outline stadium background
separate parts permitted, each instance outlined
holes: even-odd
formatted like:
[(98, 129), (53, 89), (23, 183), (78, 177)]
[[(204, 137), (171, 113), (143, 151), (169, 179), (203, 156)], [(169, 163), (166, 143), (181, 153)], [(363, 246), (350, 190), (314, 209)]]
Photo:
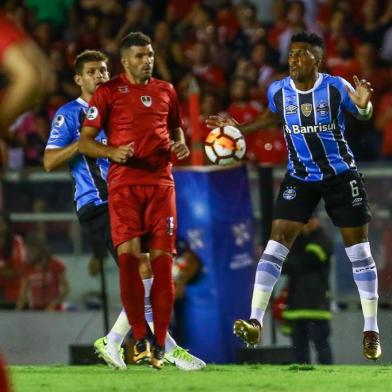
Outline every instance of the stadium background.
[[(33, 231), (46, 240), (52, 252), (64, 261), (71, 287), (67, 302), (68, 311), (56, 314), (4, 311), (0, 318), (0, 330), (7, 338), (2, 347), (10, 364), (51, 363), (68, 363), (68, 344), (88, 344), (103, 333), (99, 300), (99, 280), (88, 275), (87, 267), (90, 251), (80, 231), (72, 206), (72, 184), (66, 171), (47, 174), (42, 171), (42, 154), (50, 128), (50, 120), (58, 107), (79, 94), (73, 82), (72, 62), (76, 54), (87, 48), (102, 50), (110, 56), (112, 76), (120, 71), (117, 47), (119, 39), (129, 31), (139, 30), (151, 35), (156, 53), (155, 76), (172, 82), (180, 95), (188, 140), (193, 148), (193, 157), (186, 164), (200, 161), (200, 144), (191, 138), (197, 128), (202, 140), (207, 133), (203, 120), (210, 114), (227, 112), (241, 122), (258, 115), (266, 105), (266, 88), (270, 82), (287, 74), (285, 51), (292, 33), (304, 29), (322, 34), (326, 42), (325, 71), (351, 79), (354, 74), (369, 80), (375, 88), (374, 99), (375, 117), (363, 124), (348, 116), (347, 138), (366, 177), (374, 217), (370, 232), (372, 247), (380, 275), (381, 326), (385, 332), (391, 311), (392, 275), (391, 223), (392, 193), (392, 172), (390, 165), (392, 154), (392, 69), (392, 2), (371, 0), (333, 1), (233, 1), (169, 0), (165, 1), (55, 0), (50, 1), (2, 1), (7, 13), (33, 36), (49, 57), (53, 75), (46, 101), (38, 110), (22, 115), (11, 128), (15, 138), (10, 146), (0, 141), (0, 152), (3, 171), (2, 184), (2, 208), (10, 212), (16, 232), (26, 237)], [(228, 337), (228, 328), (233, 318), (243, 314), (230, 314), (230, 304), (236, 304), (239, 312), (247, 312), (254, 268), (268, 228), (265, 204), (265, 167), (272, 176), (275, 190), (282, 173), (286, 154), (280, 130), (270, 129), (248, 136), (247, 170), (249, 181), (242, 181), (237, 201), (251, 197), (253, 210), (239, 209), (240, 218), (233, 224), (244, 223), (248, 234), (245, 251), (253, 257), (239, 260), (244, 270), (230, 268), (233, 252), (244, 254), (243, 249), (229, 249), (224, 230), (226, 221), (216, 223), (214, 214), (221, 209), (221, 194), (214, 189), (214, 170), (206, 169), (201, 183), (208, 194), (203, 200), (207, 221), (194, 223), (204, 227), (207, 222), (216, 232), (207, 242), (208, 253), (195, 249), (201, 256), (206, 277), (215, 268), (230, 280), (223, 285), (210, 278), (208, 285), (209, 300), (218, 300), (209, 308), (196, 308), (197, 328), (189, 322), (189, 330), (203, 331), (199, 325), (216, 326), (211, 338), (218, 342), (218, 357), (202, 348), (210, 343), (201, 341), (202, 335), (188, 337), (191, 350), (203, 358), (219, 362), (234, 361), (235, 341)], [(340, 239), (332, 228), (335, 238), (335, 261), (331, 278), (334, 302), (333, 341), (337, 363), (361, 363), (359, 349), (355, 347), (360, 335), (361, 318), (356, 290)], [(113, 318), (119, 308), (117, 274), (115, 264), (108, 260), (106, 264), (110, 308)], [(269, 319), (266, 328), (265, 345), (284, 345), (288, 342), (281, 336), (273, 334)], [(189, 110), (189, 95), (200, 97), (200, 113), (195, 122)], [(229, 190), (237, 186), (236, 170), (223, 172)], [(196, 303), (207, 287), (189, 289), (188, 298)], [(188, 173), (190, 178), (200, 171), (187, 166), (177, 173)], [(229, 252), (224, 260), (217, 258), (216, 249)], [(180, 229), (189, 241), (194, 228), (189, 232), (184, 225)], [(185, 199), (191, 206), (196, 204), (191, 192)], [(392, 356), (386, 343), (384, 358), (391, 361)], [(341, 349), (343, 340), (353, 349)], [(233, 214), (228, 206), (221, 215)], [(384, 340), (392, 339), (385, 333)], [(190, 186), (187, 178), (184, 188)]]

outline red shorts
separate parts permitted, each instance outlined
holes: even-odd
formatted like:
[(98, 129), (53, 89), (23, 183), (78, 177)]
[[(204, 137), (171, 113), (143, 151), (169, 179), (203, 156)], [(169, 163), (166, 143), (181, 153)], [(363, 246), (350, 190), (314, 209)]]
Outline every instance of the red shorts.
[(154, 249), (164, 250), (175, 254), (175, 249), (177, 222), (175, 196), (175, 188), (171, 186), (151, 185), (133, 185), (120, 188), (113, 192), (109, 192), (109, 206), (111, 229), (112, 240), (115, 247), (136, 237), (142, 237), (147, 250)]

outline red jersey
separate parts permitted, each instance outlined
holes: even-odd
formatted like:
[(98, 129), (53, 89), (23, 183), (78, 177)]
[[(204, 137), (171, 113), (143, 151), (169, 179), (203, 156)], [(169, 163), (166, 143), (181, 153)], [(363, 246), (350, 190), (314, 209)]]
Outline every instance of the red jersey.
[(22, 237), (18, 235), (14, 235), (13, 239), (11, 256), (7, 259), (4, 254), (4, 253), (0, 251), (0, 270), (3, 268), (12, 268), (15, 272), (17, 276), (11, 277), (6, 277), (4, 276), (0, 277), (0, 296), (2, 296), (4, 302), (9, 303), (15, 303), (17, 299), (19, 294), (22, 275), (23, 267), (25, 265), (25, 261), (26, 257), (24, 243)]
[(27, 36), (24, 32), (15, 25), (4, 13), (0, 12), (0, 62), (2, 62), (4, 53), (9, 46), (14, 43), (24, 40)]
[[(63, 263), (57, 259), (52, 258), (46, 267), (39, 267), (34, 265), (30, 266), (27, 266), (24, 272), (24, 277), (27, 281), (28, 287), (28, 295), (27, 293), (29, 307), (30, 309), (39, 310), (43, 310), (53, 301), (59, 296), (60, 290), (60, 279), (65, 270)], [(62, 310), (62, 306), (60, 303), (56, 308), (56, 310)]]
[(126, 164), (111, 163), (108, 176), (109, 191), (121, 186), (134, 185), (174, 185), (172, 174), (172, 164), (170, 160), (170, 131), (182, 126), (179, 105), (176, 92), (170, 83), (157, 79), (151, 78), (147, 84), (132, 84), (126, 77), (124, 73), (98, 88), (89, 102), (89, 108), (83, 125), (105, 130), (108, 138), (108, 145), (116, 147), (134, 142), (134, 156), (129, 159)]

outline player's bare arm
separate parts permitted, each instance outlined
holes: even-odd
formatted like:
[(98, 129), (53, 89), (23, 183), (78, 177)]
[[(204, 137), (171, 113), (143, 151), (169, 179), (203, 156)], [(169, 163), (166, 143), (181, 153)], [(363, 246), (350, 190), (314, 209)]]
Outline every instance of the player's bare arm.
[(274, 113), (267, 109), (262, 114), (251, 121), (246, 123), (240, 124), (233, 118), (229, 117), (224, 117), (220, 115), (214, 116), (210, 116), (206, 119), (206, 123), (209, 128), (213, 128), (226, 126), (230, 125), (239, 129), (244, 133), (250, 133), (258, 130), (262, 130), (272, 126), (277, 126), (281, 124), (281, 121), (278, 116)]
[(171, 132), (171, 136), (173, 143), (171, 146), (171, 150), (175, 153), (176, 157), (180, 160), (184, 159), (189, 156), (190, 152), (186, 144), (185, 139), (184, 133), (182, 129), (183, 128), (177, 128)]
[(0, 135), (5, 136), (9, 126), (16, 117), (28, 109), (35, 106), (46, 91), (47, 84), (50, 73), (45, 57), (34, 42), (27, 40), (11, 46), (4, 52), (2, 67), (10, 82), (1, 101), (0, 120)]
[(366, 120), (372, 117), (373, 109), (370, 99), (373, 92), (373, 88), (371, 86), (370, 82), (366, 81), (365, 79), (359, 80), (357, 76), (353, 77), (354, 82), (355, 90), (347, 89), (349, 96), (351, 100), (357, 107), (359, 112), (358, 113), (357, 118), (362, 120)]
[(63, 148), (52, 148), (54, 149), (49, 148), (45, 149), (43, 160), (43, 164), (44, 168), (47, 172), (51, 172), (53, 170), (59, 167), (74, 157), (78, 152), (78, 142), (75, 142)]
[(98, 142), (95, 139), (98, 134), (100, 130), (96, 128), (92, 127), (83, 127), (80, 133), (79, 146), (79, 152), (90, 157), (95, 158), (108, 158), (114, 162), (119, 163), (125, 163), (129, 158), (133, 156), (134, 152), (134, 148), (133, 143), (128, 144), (115, 147), (108, 146)]

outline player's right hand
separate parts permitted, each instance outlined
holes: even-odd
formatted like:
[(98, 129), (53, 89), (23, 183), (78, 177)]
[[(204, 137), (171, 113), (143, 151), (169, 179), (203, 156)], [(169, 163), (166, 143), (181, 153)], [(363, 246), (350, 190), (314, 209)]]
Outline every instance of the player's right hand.
[(208, 128), (214, 128), (228, 126), (228, 125), (239, 128), (239, 124), (237, 121), (230, 117), (225, 117), (218, 115), (214, 116), (209, 116), (205, 121)]
[(114, 162), (124, 164), (129, 158), (133, 156), (134, 152), (134, 144), (133, 142), (126, 145), (122, 145), (117, 147), (112, 148), (109, 155), (109, 159)]

